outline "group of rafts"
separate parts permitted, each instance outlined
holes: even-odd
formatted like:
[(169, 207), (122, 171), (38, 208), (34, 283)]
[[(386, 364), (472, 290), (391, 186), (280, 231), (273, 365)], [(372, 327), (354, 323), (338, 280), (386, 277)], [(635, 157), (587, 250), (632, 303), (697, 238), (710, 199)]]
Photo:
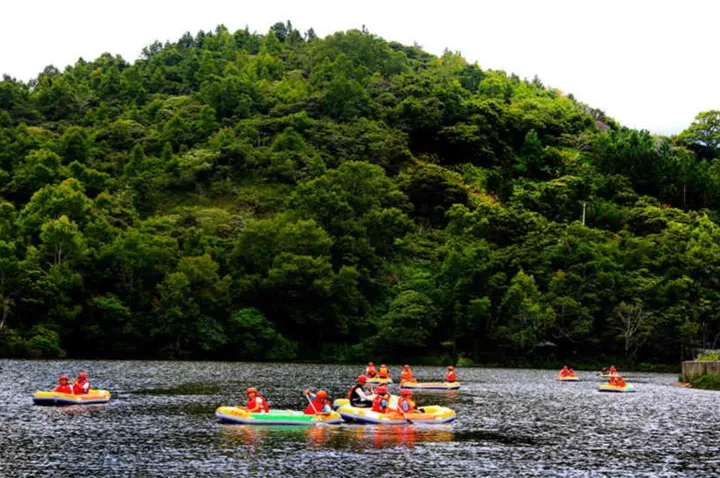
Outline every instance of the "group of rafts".
[[(608, 383), (599, 386), (598, 391), (602, 392), (623, 393), (635, 392), (633, 385), (627, 383), (623, 377), (621, 377), (614, 365), (606, 369), (603, 369), (599, 375), (600, 377), (609, 379)], [(556, 381), (569, 382), (577, 382), (580, 380), (572, 368), (564, 366), (560, 371), (556, 377)]]
[(435, 405), (417, 407), (412, 395), (413, 390), (458, 390), (460, 386), (453, 366), (448, 367), (444, 382), (419, 382), (415, 380), (408, 364), (403, 367), (399, 384), (400, 396), (391, 394), (388, 388), (394, 382), (387, 367), (383, 364), (377, 371), (371, 361), (364, 374), (357, 377), (356, 383), (348, 390), (347, 398), (330, 402), (326, 392), (321, 390), (315, 393), (304, 392), (310, 404), (303, 411), (283, 410), (270, 410), (265, 399), (257, 394), (257, 390), (253, 388), (248, 389), (248, 406), (223, 406), (216, 409), (216, 415), (222, 423), (267, 425), (271, 424), (291, 425), (336, 424), (344, 422), (367, 424), (401, 425), (410, 424), (441, 424), (453, 421), (456, 417), (455, 411), (446, 407)]
[[(400, 383), (400, 396), (389, 393), (388, 388), (394, 382), (387, 368), (384, 364), (377, 371), (371, 361), (363, 375), (359, 376), (348, 392), (348, 398), (330, 402), (325, 391), (305, 392), (309, 404), (303, 411), (285, 410), (271, 410), (267, 402), (254, 387), (247, 389), (248, 403), (244, 406), (220, 406), (215, 414), (222, 423), (262, 425), (297, 425), (338, 424), (344, 422), (397, 425), (408, 424), (439, 424), (451, 422), (457, 417), (455, 411), (446, 407), (434, 405), (417, 407), (412, 396), (412, 390), (459, 390), (455, 368), (449, 365), (444, 382), (417, 382), (408, 364), (403, 367)], [(91, 389), (86, 373), (81, 372), (71, 387), (67, 376), (61, 376), (57, 387), (51, 391), (39, 391), (32, 396), (36, 405), (86, 405), (107, 403), (112, 396), (108, 391)]]

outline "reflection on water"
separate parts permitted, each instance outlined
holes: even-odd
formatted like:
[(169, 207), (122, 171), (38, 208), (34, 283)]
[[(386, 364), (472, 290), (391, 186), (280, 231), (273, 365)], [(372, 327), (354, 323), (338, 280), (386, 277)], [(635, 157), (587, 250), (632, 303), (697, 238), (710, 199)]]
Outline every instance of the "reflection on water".
[[(554, 382), (554, 371), (473, 369), (461, 370), (463, 387), (460, 391), (414, 391), (418, 405), (445, 405), (457, 410), (457, 421), (444, 425), (377, 425), (257, 426), (220, 424), (213, 415), (217, 406), (244, 403), (244, 388), (256, 385), (276, 409), (302, 409), (306, 403), (302, 390), (322, 387), (335, 397), (344, 397), (358, 372), (357, 367), (289, 364), (134, 362), (69, 362), (5, 361), (0, 369), (0, 420), (0, 476), (88, 475), (103, 476), (289, 476), (317, 478), (327, 476), (395, 476), (411, 469), (413, 477), (461, 476), (720, 476), (720, 411), (717, 393), (671, 387), (674, 375), (636, 374), (637, 393), (624, 395), (597, 393), (598, 380), (593, 373), (580, 374), (582, 382), (571, 384)], [(81, 368), (89, 371), (95, 386), (113, 391), (113, 400), (105, 406), (34, 407), (30, 397), (34, 391), (51, 387), (59, 373)], [(437, 380), (438, 368), (413, 367), (421, 380)]]

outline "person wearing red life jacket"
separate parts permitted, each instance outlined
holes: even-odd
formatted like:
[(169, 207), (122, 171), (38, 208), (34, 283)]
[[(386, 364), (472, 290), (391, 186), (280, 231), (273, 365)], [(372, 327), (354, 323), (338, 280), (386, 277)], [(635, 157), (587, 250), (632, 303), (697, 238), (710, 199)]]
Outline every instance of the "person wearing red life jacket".
[(415, 403), (412, 399), (412, 391), (407, 389), (403, 389), (400, 393), (400, 398), (398, 399), (398, 403), (397, 408), (399, 412), (406, 413), (411, 412), (415, 410)]
[(370, 378), (374, 378), (377, 374), (375, 367), (373, 362), (369, 362), (367, 368), (366, 366), (365, 375)]
[(401, 383), (406, 382), (414, 382), (414, 375), (412, 371), (411, 370), (409, 365), (404, 365), (402, 370), (401, 373)]
[(366, 392), (363, 386), (367, 383), (367, 378), (364, 374), (357, 377), (356, 384), (351, 387), (348, 393), (348, 397), (351, 406), (361, 408), (367, 408), (372, 406), (372, 401)]
[(380, 413), (386, 413), (390, 402), (390, 396), (388, 393), (387, 387), (383, 386), (379, 386), (375, 391), (376, 395), (373, 401), (372, 411)]
[(575, 377), (575, 373), (573, 368), (571, 366), (568, 370), (568, 376), (571, 377)]
[(73, 391), (74, 395), (84, 395), (89, 393), (90, 388), (90, 384), (87, 373), (81, 371), (78, 375), (77, 379), (74, 380)]
[(269, 412), (269, 407), (268, 403), (264, 397), (258, 394), (256, 387), (251, 387), (246, 390), (246, 392), (248, 399), (246, 406), (247, 411), (253, 413), (265, 413)]
[(609, 367), (609, 372), (611, 375), (618, 374), (616, 367), (613, 365), (611, 365), (610, 369)]
[(388, 367), (384, 364), (381, 364), (380, 368), (379, 368), (377, 376), (380, 378), (385, 379), (390, 378), (390, 375)]
[(310, 415), (315, 414), (326, 413), (332, 411), (332, 402), (329, 400), (327, 391), (319, 390), (316, 394), (306, 390), (304, 394), (308, 397), (310, 402), (307, 407), (303, 411), (304, 413)]
[(570, 375), (568, 366), (566, 365), (565, 364), (559, 373), (560, 378), (561, 377), (566, 377)]
[(59, 385), (52, 391), (56, 392), (68, 394), (72, 394), (73, 392), (72, 388), (69, 384), (69, 378), (64, 375), (59, 377)]
[(445, 381), (448, 382), (456, 382), (457, 380), (457, 375), (455, 370), (453, 366), (449, 366), (447, 367), (447, 371), (445, 374)]

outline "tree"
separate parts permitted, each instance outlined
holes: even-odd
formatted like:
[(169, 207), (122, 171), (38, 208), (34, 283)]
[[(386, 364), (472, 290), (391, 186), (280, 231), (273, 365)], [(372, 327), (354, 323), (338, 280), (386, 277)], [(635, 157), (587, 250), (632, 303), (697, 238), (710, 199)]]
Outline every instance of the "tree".
[(701, 158), (716, 158), (720, 156), (720, 110), (711, 110), (698, 113), (690, 126), (680, 134), (679, 138), (683, 142), (692, 150), (694, 150)]
[(654, 325), (652, 316), (644, 307), (643, 302), (638, 300), (629, 304), (623, 301), (614, 310), (614, 316), (616, 320), (616, 329), (618, 332), (618, 337), (624, 340), (624, 352), (627, 357), (634, 357), (639, 347), (646, 341), (650, 334)]

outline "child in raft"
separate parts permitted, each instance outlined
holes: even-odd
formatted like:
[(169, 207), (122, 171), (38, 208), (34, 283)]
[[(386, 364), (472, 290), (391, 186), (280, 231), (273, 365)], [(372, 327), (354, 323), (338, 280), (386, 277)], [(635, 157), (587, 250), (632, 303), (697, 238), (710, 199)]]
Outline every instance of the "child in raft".
[(307, 390), (303, 393), (309, 398), (310, 403), (308, 405), (303, 411), (305, 414), (310, 415), (321, 413), (327, 413), (332, 411), (332, 403), (329, 398), (327, 392), (323, 390), (319, 390), (317, 393), (313, 393)]
[(567, 365), (564, 365), (559, 374), (560, 377), (571, 377), (575, 375), (575, 373), (573, 369), (568, 367)]
[(269, 412), (269, 405), (267, 401), (263, 396), (258, 394), (256, 387), (251, 387), (246, 390), (248, 400), (246, 404), (246, 408), (248, 412), (253, 413), (265, 413)]
[(373, 362), (369, 362), (365, 370), (365, 375), (369, 378), (373, 378), (377, 375), (377, 371), (376, 370)]
[(413, 373), (410, 368), (410, 366), (406, 364), (403, 368), (401, 372), (401, 383), (406, 382), (415, 382)]
[(402, 389), (400, 393), (400, 397), (398, 400), (398, 404), (397, 409), (402, 413), (406, 413), (411, 412), (415, 410), (415, 401), (412, 400), (412, 391), (407, 389)]
[(610, 385), (622, 388), (626, 387), (627, 383), (625, 381), (622, 376), (616, 374), (610, 377), (609, 382)]
[(74, 380), (73, 391), (74, 395), (84, 395), (89, 393), (91, 385), (88, 379), (88, 375), (85, 371), (80, 371), (77, 378)]
[(373, 401), (373, 404), (371, 410), (374, 412), (383, 413), (387, 413), (390, 401), (390, 396), (388, 393), (388, 389), (384, 386), (379, 386), (375, 391), (376, 395)]
[(55, 392), (68, 394), (72, 394), (73, 392), (72, 388), (69, 384), (69, 380), (68, 376), (64, 375), (63, 375), (59, 377), (59, 384), (53, 391)]
[(390, 378), (390, 373), (388, 368), (386, 364), (381, 364), (380, 368), (379, 368), (377, 376), (382, 379), (386, 379)]
[(456, 382), (457, 380), (457, 376), (455, 368), (453, 366), (449, 366), (447, 367), (447, 371), (445, 374), (445, 381), (448, 382)]

